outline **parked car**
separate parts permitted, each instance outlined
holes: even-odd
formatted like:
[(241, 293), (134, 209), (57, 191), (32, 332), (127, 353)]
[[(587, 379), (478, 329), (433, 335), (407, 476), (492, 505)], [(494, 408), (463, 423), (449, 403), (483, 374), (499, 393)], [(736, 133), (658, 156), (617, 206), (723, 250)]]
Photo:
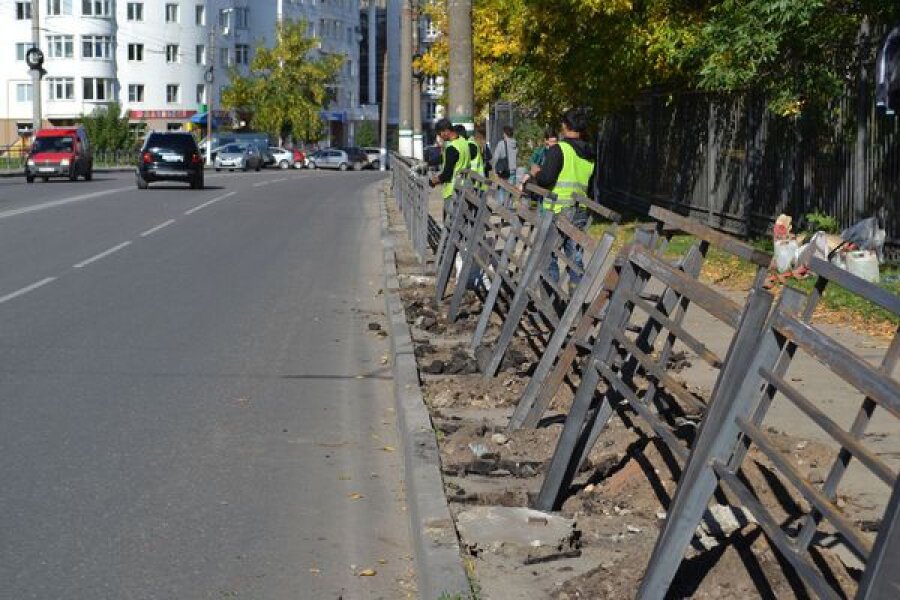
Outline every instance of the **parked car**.
[(360, 170), (364, 165), (363, 160), (357, 155), (354, 160), (344, 149), (322, 149), (309, 156), (308, 165), (309, 169), (326, 168), (337, 169), (344, 171), (351, 169)]
[(274, 164), (283, 169), (287, 169), (294, 166), (295, 160), (293, 152), (279, 147), (269, 147), (269, 152), (274, 158)]
[(192, 189), (203, 189), (204, 183), (203, 166), (204, 162), (194, 137), (188, 132), (152, 132), (146, 138), (140, 152), (136, 173), (136, 181), (138, 189), (147, 189), (149, 183), (160, 181), (180, 181), (188, 183)]
[(25, 175), (27, 183), (33, 183), (36, 176), (41, 177), (45, 182), (51, 177), (65, 177), (74, 182), (80, 175), (87, 181), (91, 180), (93, 164), (91, 146), (84, 128), (50, 128), (38, 130), (26, 160)]
[(385, 166), (388, 169), (388, 156), (386, 152), (383, 153), (383, 149), (379, 147), (363, 147), (362, 150), (366, 153), (369, 163), (369, 167), (376, 170), (380, 169), (382, 158), (384, 156)]
[(216, 171), (227, 169), (231, 171), (238, 169), (243, 171), (247, 171), (251, 168), (259, 172), (263, 165), (263, 157), (259, 150), (255, 144), (236, 144), (229, 144), (218, 149), (214, 163), (214, 167)]
[(300, 149), (294, 148), (292, 152), (294, 160), (294, 166), (298, 169), (303, 168), (307, 166), (307, 160), (306, 153)]
[(354, 170), (359, 170), (369, 167), (369, 158), (366, 152), (362, 148), (356, 147), (345, 147), (341, 149), (347, 153), (351, 161)]

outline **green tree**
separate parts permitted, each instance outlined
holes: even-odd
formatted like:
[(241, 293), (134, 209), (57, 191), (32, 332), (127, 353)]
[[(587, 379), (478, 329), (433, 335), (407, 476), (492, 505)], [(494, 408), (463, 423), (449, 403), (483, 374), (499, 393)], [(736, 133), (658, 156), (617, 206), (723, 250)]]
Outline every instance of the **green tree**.
[(222, 93), (222, 106), (247, 114), (252, 127), (283, 138), (291, 134), (296, 139), (316, 140), (322, 131), (321, 111), (331, 99), (331, 87), (344, 60), (342, 56), (327, 54), (316, 55), (317, 40), (307, 37), (307, 22), (286, 20), (276, 25), (274, 48), (258, 46), (247, 76), (242, 76), (234, 70), (230, 75), (230, 84)]
[(374, 123), (370, 121), (363, 121), (358, 126), (356, 132), (356, 145), (363, 147), (379, 145), (378, 134)]
[(94, 148), (103, 151), (110, 151), (131, 149), (135, 141), (134, 136), (130, 129), (128, 117), (124, 115), (120, 103), (114, 102), (98, 108), (90, 114), (83, 114), (80, 119)]

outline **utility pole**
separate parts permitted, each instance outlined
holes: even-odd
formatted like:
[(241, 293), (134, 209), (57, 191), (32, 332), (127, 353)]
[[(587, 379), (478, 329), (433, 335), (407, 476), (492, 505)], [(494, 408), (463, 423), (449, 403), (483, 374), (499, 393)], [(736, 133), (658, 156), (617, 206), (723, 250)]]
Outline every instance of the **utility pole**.
[(207, 142), (206, 165), (212, 167), (212, 153), (213, 147), (212, 136), (214, 85), (215, 44), (216, 40), (217, 28), (215, 24), (210, 27), (208, 50), (207, 57), (209, 64), (205, 77), (207, 84), (207, 96), (206, 135)]
[[(413, 144), (413, 149), (412, 156), (417, 159), (422, 160), (424, 155), (423, 146), (423, 136), (421, 112), (422, 96), (421, 89), (422, 91), (421, 83), (423, 74), (420, 68), (415, 67), (411, 81), (412, 123), (413, 134), (412, 138)], [(412, 15), (412, 47), (415, 57), (420, 57), (419, 50), (419, 22), (418, 7), (417, 5)], [(418, 3), (418, 0), (412, 1)]]
[(379, 170), (384, 171), (386, 166), (388, 151), (387, 147), (388, 143), (387, 137), (387, 133), (389, 113), (389, 100), (388, 96), (389, 90), (389, 58), (390, 54), (386, 47), (384, 54), (383, 71), (380, 135), (382, 157)]
[(455, 124), (462, 124), (470, 132), (474, 130), (474, 101), (472, 35), (472, 0), (448, 0), (449, 36), (449, 51), (448, 114), (449, 120)]
[[(41, 129), (43, 120), (42, 115), (42, 92), (41, 87), (42, 67), (38, 65), (38, 68), (31, 68), (32, 89), (33, 111), (33, 136)], [(40, 0), (31, 0), (32, 38), (32, 44), (34, 48), (40, 48), (40, 31), (39, 10)]]
[(413, 156), (412, 108), (411, 104), (412, 96), (411, 92), (412, 82), (412, 41), (411, 0), (402, 0), (401, 21), (400, 65), (399, 108), (400, 115), (399, 132), (399, 154), (406, 157)]

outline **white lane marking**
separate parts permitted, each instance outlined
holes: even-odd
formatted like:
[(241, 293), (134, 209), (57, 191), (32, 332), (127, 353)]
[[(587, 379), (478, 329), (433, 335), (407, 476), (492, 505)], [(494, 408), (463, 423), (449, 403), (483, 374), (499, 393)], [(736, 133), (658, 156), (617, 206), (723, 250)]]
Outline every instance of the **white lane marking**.
[(272, 183), (287, 181), (290, 179), (288, 178), (280, 178), (278, 179), (272, 180), (271, 184)]
[(143, 237), (147, 237), (174, 223), (176, 221), (173, 219), (171, 219), (158, 225), (148, 230), (141, 233), (140, 236)]
[(260, 182), (252, 184), (252, 187), (259, 187), (268, 185), (272, 182), (270, 181), (262, 181), (264, 182)]
[(133, 243), (131, 241), (127, 241), (102, 252), (88, 259), (72, 266), (75, 268), (82, 268), (97, 261), (123, 249)]
[(133, 187), (118, 188), (90, 193), (53, 201), (46, 202), (16, 209), (8, 210), (0, 213), (0, 219), (3, 219), (48, 209), (72, 203), (79, 202), (126, 191), (133, 189)]
[(56, 280), (55, 276), (47, 278), (4, 296), (0, 298), (0, 304), (2, 304), (46, 285)]
[(189, 215), (202, 209), (212, 204), (220, 201), (236, 194), (236, 192), (230, 192), (223, 195), (212, 199), (184, 212), (185, 215)]

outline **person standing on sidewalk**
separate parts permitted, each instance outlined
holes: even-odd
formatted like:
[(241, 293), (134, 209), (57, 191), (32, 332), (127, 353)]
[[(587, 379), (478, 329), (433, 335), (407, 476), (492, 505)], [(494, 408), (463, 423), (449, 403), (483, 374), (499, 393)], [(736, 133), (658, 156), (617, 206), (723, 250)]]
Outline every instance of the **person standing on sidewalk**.
[[(588, 195), (595, 176), (595, 159), (591, 145), (583, 139), (587, 131), (587, 120), (582, 110), (571, 109), (562, 116), (560, 130), (562, 135), (557, 144), (547, 148), (541, 165), (532, 165), (531, 170), (533, 180), (538, 186), (551, 190), (556, 197), (555, 201), (544, 199), (541, 209), (566, 216), (573, 224), (582, 229), (587, 225), (587, 214), (585, 210), (576, 208), (573, 198), (574, 194)], [(566, 255), (572, 259), (579, 268), (583, 268), (582, 252), (571, 239), (566, 239), (563, 248)], [(550, 273), (555, 281), (559, 281), (559, 269), (555, 256), (550, 266)], [(570, 282), (576, 286), (581, 278), (579, 274), (570, 271)]]
[(467, 141), (458, 135), (450, 121), (446, 119), (440, 119), (435, 125), (435, 130), (442, 145), (441, 165), (440, 172), (432, 177), (430, 181), (432, 186), (442, 185), (441, 192), (444, 205), (444, 220), (446, 221), (449, 205), (454, 193), (458, 173), (470, 167), (470, 152)]
[[(516, 184), (517, 152), (517, 144), (514, 136), (514, 132), (512, 126), (503, 126), (503, 138), (499, 143), (493, 158), (493, 168), (498, 178), (512, 185)], [(502, 189), (498, 191), (499, 200), (501, 204), (506, 204), (505, 200), (507, 195), (506, 191)]]

